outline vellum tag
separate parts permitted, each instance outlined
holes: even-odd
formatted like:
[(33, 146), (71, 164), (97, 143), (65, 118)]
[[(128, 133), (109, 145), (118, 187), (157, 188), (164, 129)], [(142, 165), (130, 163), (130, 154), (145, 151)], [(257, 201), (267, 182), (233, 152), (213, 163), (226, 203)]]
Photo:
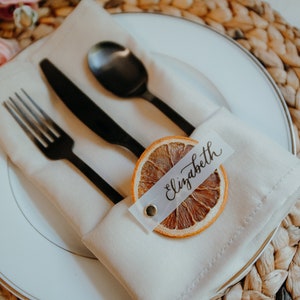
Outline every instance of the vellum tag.
[(234, 151), (216, 132), (211, 131), (206, 135), (173, 167), (151, 188), (128, 209), (131, 213), (141, 224), (147, 231), (151, 231), (179, 206), (187, 197), (217, 169)]

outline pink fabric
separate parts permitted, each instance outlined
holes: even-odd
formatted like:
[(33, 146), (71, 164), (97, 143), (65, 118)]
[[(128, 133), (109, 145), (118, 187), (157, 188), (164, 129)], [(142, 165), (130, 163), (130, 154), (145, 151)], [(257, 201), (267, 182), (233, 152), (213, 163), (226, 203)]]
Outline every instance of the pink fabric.
[(36, 3), (40, 1), (38, 0), (28, 0), (24, 2), (23, 2), (19, 0), (0, 0), (0, 7), (3, 6), (7, 6), (9, 5), (23, 3), (23, 4), (30, 3)]
[(0, 38), (0, 66), (5, 63), (9, 60), (16, 54), (20, 51), (20, 47), (17, 41), (12, 39), (13, 40), (9, 40)]

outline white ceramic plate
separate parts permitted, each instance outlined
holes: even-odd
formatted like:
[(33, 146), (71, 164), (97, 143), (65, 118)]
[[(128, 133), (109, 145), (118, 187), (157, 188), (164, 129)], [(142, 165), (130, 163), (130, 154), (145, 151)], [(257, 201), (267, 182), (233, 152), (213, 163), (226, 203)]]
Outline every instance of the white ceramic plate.
[(280, 15), (285, 18), (287, 22), (288, 22), (292, 25), (297, 27), (300, 28), (300, 17), (299, 19), (300, 4), (299, 0), (287, 0), (283, 1), (273, 0), (265, 0), (265, 2), (267, 2), (271, 5), (272, 9), (277, 11), (280, 12)]
[[(0, 276), (3, 282), (21, 298), (45, 299), (129, 299), (127, 293), (83, 245), (52, 205), (16, 170), (3, 153), (0, 153), (0, 185), (1, 197), (0, 238), (1, 242), (0, 253)], [(115, 19), (149, 48), (164, 65), (180, 75), (186, 86), (192, 86), (213, 100), (226, 106), (235, 114), (245, 121), (268, 135), (288, 150), (294, 152), (294, 141), (290, 118), (285, 104), (273, 82), (256, 60), (231, 40), (208, 28), (182, 19), (154, 14), (137, 13), (114, 15)], [(25, 55), (34, 45), (24, 51), (21, 55)]]

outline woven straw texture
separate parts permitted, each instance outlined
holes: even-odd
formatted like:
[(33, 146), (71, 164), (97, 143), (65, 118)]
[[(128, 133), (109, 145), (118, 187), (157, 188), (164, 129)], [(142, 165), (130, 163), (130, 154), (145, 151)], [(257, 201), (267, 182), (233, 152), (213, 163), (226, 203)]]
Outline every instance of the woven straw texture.
[[(248, 50), (259, 60), (272, 77), (280, 89), (289, 109), (293, 122), (297, 152), (300, 157), (300, 144), (299, 140), (300, 120), (300, 31), (286, 22), (281, 15), (272, 9), (270, 5), (259, 0), (122, 0), (98, 0), (99, 4), (111, 13), (144, 11), (157, 12), (189, 19), (202, 24), (207, 24), (223, 34), (231, 37)], [(237, 299), (300, 299), (300, 198), (289, 214), (283, 221), (271, 242), (263, 252), (248, 274), (243, 279), (228, 290), (222, 299), (226, 300)], [(0, 36), (6, 38), (16, 38), (23, 48), (55, 30), (76, 6), (80, 0), (50, 0), (40, 2), (39, 19), (35, 28), (28, 30), (16, 29), (13, 23), (0, 21)], [(0, 285), (0, 300), (17, 299), (16, 297)]]

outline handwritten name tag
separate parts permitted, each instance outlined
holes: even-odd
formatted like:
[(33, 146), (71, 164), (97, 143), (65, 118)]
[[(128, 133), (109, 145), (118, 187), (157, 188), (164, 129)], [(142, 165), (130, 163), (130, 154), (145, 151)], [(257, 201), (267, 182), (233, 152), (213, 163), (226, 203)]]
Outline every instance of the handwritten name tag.
[(162, 178), (128, 209), (131, 213), (141, 224), (147, 231), (151, 231), (170, 214), (202, 183), (235, 151), (214, 131), (211, 131), (202, 138), (200, 142), (193, 147), (180, 161), (165, 174)]

